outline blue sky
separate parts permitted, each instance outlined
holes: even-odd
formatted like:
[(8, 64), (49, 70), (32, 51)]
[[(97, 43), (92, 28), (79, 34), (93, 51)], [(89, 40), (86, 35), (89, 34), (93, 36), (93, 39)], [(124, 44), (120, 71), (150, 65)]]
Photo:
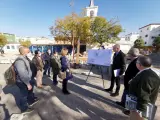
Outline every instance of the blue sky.
[[(70, 5), (69, 7), (70, 0), (0, 0), (0, 32), (7, 32), (16, 34), (18, 36), (44, 36), (48, 37), (50, 35), (49, 28), (50, 26), (54, 24), (55, 19), (64, 17), (65, 16), (69, 14), (70, 14), (71, 10)], [(132, 32), (137, 32), (139, 28), (147, 24), (154, 23), (159, 23), (160, 21), (160, 0), (93, 0), (95, 1), (95, 5), (99, 5), (99, 10), (98, 14), (99, 16), (103, 16), (110, 20), (111, 18), (118, 17), (121, 24), (123, 28), (126, 32), (122, 34), (126, 34)], [(89, 5), (89, 0), (75, 0), (75, 5), (74, 9), (76, 13), (80, 13), (83, 8)]]

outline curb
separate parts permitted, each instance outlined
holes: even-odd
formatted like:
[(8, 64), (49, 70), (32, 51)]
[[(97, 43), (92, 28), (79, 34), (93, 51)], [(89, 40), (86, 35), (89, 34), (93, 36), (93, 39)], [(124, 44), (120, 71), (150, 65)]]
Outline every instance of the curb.
[(1, 59), (0, 62), (0, 64), (10, 64), (14, 62), (16, 60), (14, 59)]

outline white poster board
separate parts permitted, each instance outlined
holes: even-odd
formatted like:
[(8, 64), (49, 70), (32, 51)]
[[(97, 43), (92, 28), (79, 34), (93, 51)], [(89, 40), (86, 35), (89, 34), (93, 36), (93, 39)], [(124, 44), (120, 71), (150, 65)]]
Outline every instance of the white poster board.
[(112, 50), (111, 49), (107, 49), (105, 50), (88, 50), (88, 59), (87, 63), (90, 64), (98, 65), (105, 66), (110, 66), (112, 61)]

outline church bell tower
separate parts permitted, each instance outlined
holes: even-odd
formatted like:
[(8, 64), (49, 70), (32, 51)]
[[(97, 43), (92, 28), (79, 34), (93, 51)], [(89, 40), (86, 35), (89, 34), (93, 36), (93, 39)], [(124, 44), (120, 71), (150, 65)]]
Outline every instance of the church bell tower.
[(92, 17), (97, 17), (98, 11), (98, 6), (95, 6), (94, 4), (94, 0), (90, 0), (90, 2), (89, 7), (86, 7), (85, 12), (85, 16)]

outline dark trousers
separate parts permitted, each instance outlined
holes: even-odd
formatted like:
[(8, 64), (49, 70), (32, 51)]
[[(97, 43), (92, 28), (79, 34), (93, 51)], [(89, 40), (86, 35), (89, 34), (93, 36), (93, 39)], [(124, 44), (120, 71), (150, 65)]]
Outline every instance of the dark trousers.
[(30, 104), (34, 102), (34, 97), (33, 88), (32, 90), (28, 90), (28, 89), (27, 85), (22, 82), (16, 82), (16, 85), (19, 87), (21, 96), (20, 101), (20, 108), (22, 112), (28, 109), (28, 104)]
[(124, 106), (126, 101), (126, 97), (129, 93), (129, 90), (124, 89), (123, 94), (121, 100), (121, 102)]
[(51, 69), (50, 64), (45, 64), (44, 69), (44, 73), (42, 74), (46, 75), (48, 71), (48, 75), (50, 75), (50, 67)]
[(58, 82), (57, 79), (57, 74), (53, 74), (53, 83), (57, 83)]
[(116, 87), (117, 85), (116, 89), (116, 93), (119, 93), (120, 87), (120, 77), (114, 77), (114, 71), (112, 70), (111, 84), (110, 89), (113, 90), (115, 82), (116, 82)]

